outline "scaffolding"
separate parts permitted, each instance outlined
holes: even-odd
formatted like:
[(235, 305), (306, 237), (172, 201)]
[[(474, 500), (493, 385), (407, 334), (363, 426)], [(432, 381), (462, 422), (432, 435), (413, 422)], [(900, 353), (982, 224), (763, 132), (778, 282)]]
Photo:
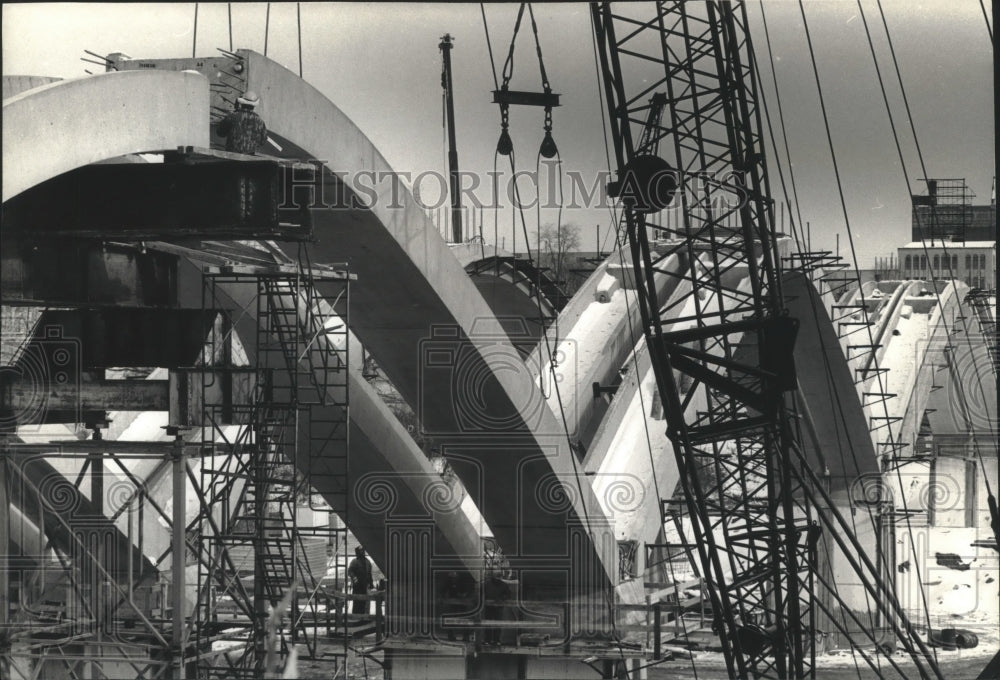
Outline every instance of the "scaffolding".
[[(295, 644), (301, 657), (343, 664), (348, 644), (345, 587), (349, 428), (349, 273), (346, 266), (312, 266), (303, 252), (295, 263), (207, 268), (203, 274), (203, 310), (215, 318), (196, 366), (171, 369), (168, 441), (117, 441), (103, 437), (109, 421), (88, 422), (90, 439), (25, 443), (12, 433), (1, 435), (0, 487), (7, 503), (23, 509), (20, 524), (9, 526), (19, 553), (5, 555), (5, 581), (15, 588), (18, 617), (1, 622), (11, 643), (7, 669), (16, 677), (41, 673), (44, 664), (65, 665), (65, 672), (117, 677), (123, 672), (138, 677), (260, 678), (282, 666)], [(165, 529), (158, 539), (149, 532), (151, 518)], [(328, 519), (323, 525), (301, 516), (306, 510)]]
[[(211, 268), (204, 273), (203, 308), (226, 310), (213, 329), (205, 350), (206, 363), (216, 370), (203, 370), (201, 390), (203, 416), (200, 425), (204, 447), (217, 450), (203, 462), (199, 481), (202, 508), (198, 516), (199, 547), (206, 554), (198, 562), (196, 624), (198, 677), (255, 678), (274, 670), (288, 657), (290, 645), (302, 644), (307, 657), (340, 663), (346, 656), (348, 643), (344, 575), (337, 567), (346, 563), (349, 399), (348, 399), (349, 338), (348, 337), (349, 273), (346, 267), (312, 267), (307, 260), (302, 264)], [(252, 347), (234, 346), (233, 331), (250, 317), (256, 321)], [(304, 524), (299, 516), (303, 509), (320, 511), (343, 522), (328, 521), (326, 525)], [(220, 389), (220, 374), (244, 375), (243, 381), (221, 380), (222, 388), (239, 383), (247, 399), (237, 400), (233, 393), (241, 390)], [(326, 504), (317, 506), (313, 497), (320, 495)]]
[[(987, 346), (990, 363), (993, 372), (996, 376), (1000, 362), (1000, 344), (998, 340), (997, 323), (994, 317), (993, 310), (995, 303), (995, 296), (990, 295), (988, 291), (980, 289), (971, 289), (967, 295), (965, 302), (974, 308), (980, 331)], [(991, 305), (991, 296), (994, 301)]]
[(927, 196), (912, 196), (913, 210), (913, 240), (918, 241), (929, 239), (946, 239), (961, 242), (966, 241), (966, 233), (972, 222), (973, 210), (972, 203), (975, 195), (968, 186), (964, 178), (948, 178), (944, 179), (926, 179)]

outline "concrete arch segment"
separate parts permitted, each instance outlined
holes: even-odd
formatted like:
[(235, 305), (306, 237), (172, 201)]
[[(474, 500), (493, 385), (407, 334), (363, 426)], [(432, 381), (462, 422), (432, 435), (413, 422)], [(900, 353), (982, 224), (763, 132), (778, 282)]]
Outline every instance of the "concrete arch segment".
[(109, 73), (55, 82), (26, 90), (3, 101), (3, 167), (2, 196), (5, 201), (31, 187), (73, 169), (109, 158), (138, 152), (172, 150), (180, 146), (208, 146), (209, 91), (207, 78), (195, 72), (128, 71)]
[[(528, 263), (522, 258), (514, 259), (513, 253), (481, 243), (472, 242), (461, 244), (449, 244), (449, 249), (466, 271), (495, 315), (502, 320), (505, 329), (516, 343), (523, 354), (527, 354), (560, 312), (543, 292), (557, 286), (544, 271), (535, 270), (539, 280), (525, 274), (518, 265)], [(539, 290), (537, 297), (535, 291), (537, 283)]]
[[(353, 122), (314, 88), (274, 62), (245, 50), (247, 85), (261, 96), (260, 112), (285, 156), (323, 160), (322, 189), (333, 196), (344, 191), (344, 173), (363, 173), (397, 182), (393, 200), (377, 200), (365, 209), (342, 210), (320, 207), (311, 210), (317, 242), (310, 245), (312, 262), (348, 261), (360, 280), (352, 296), (352, 327), (401, 394), (416, 410), (427, 433), (451, 461), (514, 567), (529, 569), (540, 588), (572, 577), (579, 588), (604, 587), (616, 579), (617, 561), (601, 507), (581, 474), (560, 424), (549, 411), (509, 338), (498, 325), (491, 310), (405, 186), (400, 186), (387, 163)], [(570, 537), (586, 534), (582, 542)], [(571, 554), (571, 542), (579, 547)]]
[(42, 76), (18, 75), (4, 75), (0, 81), (2, 84), (2, 98), (4, 101), (12, 97), (28, 90), (62, 80), (61, 78)]
[(832, 491), (843, 491), (860, 475), (878, 472), (878, 463), (865, 414), (856, 395), (854, 377), (845, 361), (841, 344), (822, 299), (811, 281), (800, 272), (784, 276), (783, 285), (790, 314), (800, 321), (795, 353), (799, 405), (808, 413), (815, 430), (807, 433), (806, 453), (819, 471), (829, 476)]
[[(613, 256), (598, 267), (560, 314), (556, 326), (549, 330), (544, 342), (538, 344), (528, 360), (528, 366), (534, 379), (544, 386), (549, 407), (556, 416), (565, 420), (571, 437), (589, 450), (609, 404), (594, 397), (593, 385), (607, 386), (619, 383), (621, 370), (631, 368), (625, 363), (642, 337), (641, 317), (631, 268)], [(681, 257), (673, 255), (660, 265), (663, 270), (654, 277), (658, 294), (658, 303), (664, 304), (678, 287), (684, 267)]]
[[(961, 282), (941, 280), (934, 282), (920, 281), (880, 282), (884, 296), (881, 312), (872, 329), (878, 344), (878, 365), (885, 373), (870, 375), (859, 387), (866, 392), (884, 391), (891, 397), (864, 406), (871, 423), (873, 440), (890, 465), (880, 478), (884, 494), (890, 496), (898, 516), (886, 532), (876, 532), (860, 489), (853, 490), (850, 499), (862, 544), (873, 547), (880, 540), (884, 548), (886, 576), (894, 581), (897, 595), (912, 619), (959, 619), (970, 614), (981, 620), (996, 620), (996, 579), (984, 577), (988, 570), (946, 566), (935, 558), (941, 554), (957, 554), (965, 564), (991, 558), (992, 550), (981, 548), (994, 538), (985, 497), (985, 484), (996, 485), (996, 384), (971, 310), (963, 308), (962, 301), (968, 288)], [(841, 556), (833, 556), (834, 575), (841, 579), (841, 592), (855, 611), (863, 612), (867, 603), (859, 585), (850, 581)], [(967, 420), (961, 395), (978, 398), (980, 381), (988, 398), (975, 400), (976, 416)], [(925, 440), (920, 429), (925, 416), (931, 423), (931, 437)], [(875, 290), (870, 285), (865, 291), (867, 301)], [(978, 369), (973, 355), (980, 352)], [(973, 333), (966, 335), (965, 324)]]
[[(36, 87), (4, 101), (4, 170), (4, 199), (75, 167), (144, 151), (168, 150), (181, 146), (208, 146), (208, 81), (199, 73), (162, 71), (125, 71)], [(354, 386), (354, 437), (359, 461), (371, 463), (360, 471), (411, 480), (397, 499), (397, 508), (420, 507), (422, 487), (411, 493), (414, 479), (424, 485), (439, 478), (398, 422), (370, 390), (362, 378)], [(477, 534), (467, 520), (444, 518), (437, 525), (445, 538), (438, 542), (438, 552), (451, 560), (461, 555), (472, 565), (482, 554)], [(373, 557), (384, 566), (384, 515), (360, 519), (355, 533), (370, 545)], [(90, 134), (94, 117), (101, 117), (111, 101), (123, 111), (107, 111), (111, 124), (97, 134)], [(40, 154), (33, 142), (36, 130), (42, 137), (58, 140), (59, 149)], [(190, 268), (186, 279), (192, 295), (188, 301), (197, 306), (200, 273)], [(244, 328), (244, 337), (255, 338), (255, 333)], [(52, 111), (51, 121), (39, 113)], [(388, 462), (381, 452), (390, 451)], [(19, 142), (7, 145), (8, 137)]]

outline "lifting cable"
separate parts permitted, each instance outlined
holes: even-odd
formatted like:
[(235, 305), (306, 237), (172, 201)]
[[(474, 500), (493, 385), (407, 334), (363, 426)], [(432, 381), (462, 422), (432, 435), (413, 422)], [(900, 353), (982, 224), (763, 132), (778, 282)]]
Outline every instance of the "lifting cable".
[[(909, 126), (917, 153), (921, 170), (926, 178), (927, 170), (915, 126), (892, 41), (891, 36), (880, 0), (877, 1), (890, 52), (903, 100)], [(957, 280), (950, 264), (950, 256), (947, 256), (947, 246), (942, 239), (942, 245), (947, 262), (950, 277)], [(982, 383), (980, 373), (977, 366), (976, 374), (979, 390), (985, 401), (986, 396)], [(968, 338), (968, 325), (963, 315), (962, 319), (963, 327)], [(993, 424), (991, 420), (990, 425), (990, 433), (995, 440), (997, 433), (993, 428)], [(927, 247), (924, 239), (924, 250), (927, 255)], [(932, 217), (936, 217), (936, 213), (932, 211)], [(931, 223), (932, 232), (935, 225)], [(907, 175), (907, 186), (910, 186)], [(943, 318), (944, 312), (942, 307), (941, 312)], [(937, 302), (940, 306), (940, 298)], [(931, 271), (933, 281), (933, 271)], [(971, 350), (971, 340), (969, 340)]]
[[(764, 6), (761, 0), (760, 5), (762, 22), (778, 110), (778, 115), (793, 194), (795, 198), (795, 208), (798, 215), (798, 228), (793, 214), (789, 214), (794, 239), (799, 253), (803, 252), (804, 238), (799, 235), (802, 221), (791, 158), (775, 67), (775, 63)], [(821, 323), (817, 309), (811, 306), (812, 319), (819, 335), (823, 363), (826, 376), (826, 392), (832, 403), (836, 403), (836, 412), (842, 421), (846, 422), (845, 406), (833, 383), (833, 370), (820, 329)], [(789, 203), (788, 191), (767, 99), (761, 90), (760, 98), (764, 111), (764, 117), (775, 154), (776, 167), (785, 202)], [(836, 446), (841, 462), (846, 462), (840, 428), (835, 428)], [(852, 442), (848, 439), (846, 444), (856, 470), (862, 469)], [(750, 41), (750, 49), (754, 56), (754, 66), (758, 81), (763, 82), (755, 48)], [(864, 591), (865, 603), (869, 620), (875, 620), (869, 593)], [(875, 509), (869, 504), (864, 504), (868, 520), (875, 526)], [(865, 660), (880, 675), (881, 659), (876, 654), (875, 665), (865, 656)], [(830, 592), (839, 600), (841, 595), (835, 581)], [(857, 533), (857, 526), (854, 513), (850, 513), (851, 528)], [(851, 651), (856, 670), (860, 671), (853, 644)], [(829, 538), (824, 536), (824, 548), (830, 553)], [(843, 609), (840, 609), (841, 625), (846, 626)], [(800, 431), (801, 424), (797, 423)]]
[(192, 59), (196, 58), (197, 31), (198, 23), (198, 17), (199, 3), (196, 2), (194, 9), (193, 35), (192, 46)]
[[(509, 83), (513, 73), (513, 60), (516, 40), (524, 13), (525, 3), (521, 3), (519, 9), (512, 36), (507, 57), (504, 64), (502, 73), (503, 81), (500, 91), (508, 90)], [(500, 106), (501, 118), (501, 135), (498, 141), (497, 150), (502, 155), (510, 155), (513, 150), (513, 145), (508, 132), (509, 122), (509, 104), (503, 102)]]
[[(803, 1), (798, 1), (810, 55), (813, 73), (818, 92), (826, 136), (833, 166), (838, 193), (844, 219), (854, 267), (857, 273), (858, 267), (857, 256), (837, 160), (820, 80), (810, 32), (805, 13)], [(936, 650), (933, 655), (934, 662), (930, 663), (933, 656), (925, 643), (909, 629), (909, 639), (900, 639), (909, 652), (922, 677), (928, 677), (928, 673), (912, 646), (914, 642), (925, 660), (929, 662), (930, 670), (940, 680), (944, 680), (936, 663)], [(898, 601), (894, 593), (890, 591), (888, 585), (882, 582), (879, 573), (874, 577), (880, 581), (879, 588), (885, 592), (896, 607)], [(874, 346), (875, 345), (870, 324), (865, 327), (873, 350), (872, 358), (875, 359)], [(876, 369), (876, 378), (881, 392), (886, 392), (881, 373)], [(889, 441), (894, 442), (891, 424), (888, 428)], [(882, 404), (888, 418), (888, 408), (884, 400)], [(867, 317), (867, 307), (862, 305), (863, 314)], [(909, 513), (905, 513), (908, 527), (909, 525)], [(911, 546), (915, 554), (915, 547), (911, 537)], [(861, 292), (860, 274), (859, 277), (859, 292)], [(903, 501), (905, 510), (905, 497)]]
[[(879, 85), (892, 133), (893, 138), (909, 196), (913, 196), (912, 187), (908, 176), (894, 117), (890, 107), (884, 80), (879, 65), (867, 19), (861, 1), (857, 0), (858, 7)], [(916, 553), (916, 547), (912, 537), (912, 528), (905, 495), (901, 494), (906, 521), (907, 530), (910, 535), (910, 543), (914, 569), (918, 583), (924, 582), (919, 559)], [(931, 628), (931, 620), (927, 595), (925, 588), (920, 588), (920, 593), (929, 632)], [(904, 487), (899, 465), (895, 465), (896, 480), (900, 489)], [(936, 300), (941, 312), (943, 324), (945, 321), (944, 309), (938, 294)], [(937, 282), (933, 277), (932, 271), (932, 281), (937, 292)], [(926, 254), (926, 242), (924, 248)]]
[(267, 57), (268, 47), (269, 25), (271, 2), (266, 3), (265, 25), (264, 48), (264, 56)]
[(983, 15), (988, 33), (991, 43), (995, 45), (993, 31), (990, 21), (989, 15), (986, 9), (985, 4), (983, 0), (979, 0), (979, 2)]
[[(550, 366), (554, 391), (557, 401), (561, 421), (568, 448), (568, 455), (572, 464), (578, 497), (582, 503), (585, 497), (581, 480), (582, 472), (579, 468), (576, 450), (571, 438), (559, 386), (559, 382), (555, 373), (556, 363), (554, 359), (553, 349), (547, 332), (543, 332), (542, 336), (546, 347), (546, 352), (550, 359)], [(621, 639), (617, 632), (613, 599), (613, 594), (606, 592), (606, 599), (612, 631), (612, 636), (618, 648), (621, 659), (625, 660)], [(530, 257), (530, 248), (523, 206), (520, 199), (519, 190), (515, 175), (513, 179), (514, 195), (528, 252)], [(593, 530), (589, 517), (585, 512), (582, 518), (587, 528), (588, 534), (593, 536)], [(509, 155), (512, 173), (515, 172), (515, 160), (513, 150)], [(536, 288), (536, 302), (541, 316), (542, 311), (540, 298)], [(631, 679), (631, 673), (625, 668), (626, 680)], [(540, 389), (543, 376), (540, 372), (539, 383)]]
[[(644, 377), (640, 370), (638, 359), (639, 351), (635, 347), (641, 342), (645, 347), (645, 335), (641, 340), (637, 340), (628, 298), (628, 286), (623, 286), (625, 304), (628, 320), (630, 340), (632, 344), (631, 359), (633, 374), (636, 381), (647, 453), (655, 498), (659, 509), (663, 498), (658, 483), (647, 414), (645, 399), (642, 392)], [(605, 105), (601, 74), (598, 57), (596, 33), (591, 33), (599, 107), (601, 114), (605, 156), (609, 177), (612, 175), (611, 158), (608, 140), (607, 120), (605, 116)], [(622, 271), (626, 271), (626, 264), (624, 260), (623, 247), (627, 237), (622, 236), (620, 218), (616, 205), (609, 202), (608, 206), (615, 235), (615, 246)], [(683, 529), (683, 523), (678, 521), (678, 536), (689, 563), (697, 573)], [(682, 612), (678, 611), (675, 615), (675, 621), (679, 620), (684, 637), (688, 637), (687, 623)], [(677, 584), (673, 563), (667, 547), (667, 561), (671, 580)], [(694, 680), (698, 680), (698, 672), (693, 655), (689, 655)], [(658, 512), (661, 532), (667, 540), (667, 532), (663, 525), (662, 512)], [(612, 233), (610, 228), (606, 234)]]
[(303, 78), (303, 68), (302, 45), (301, 20), (301, 15), (300, 4), (298, 1), (296, 4), (297, 40), (298, 52), (299, 78)]
[[(542, 336), (550, 362), (552, 382), (570, 458), (572, 463), (577, 494), (581, 503), (586, 502), (576, 450), (571, 438), (560, 389), (555, 370), (557, 363), (554, 359), (552, 343), (546, 330), (542, 325)], [(512, 174), (514, 200), (517, 208), (515, 218), (519, 215), (529, 261), (531, 257), (530, 243), (516, 175), (516, 161), (512, 142), (509, 135), (508, 105), (500, 103), (502, 132), (494, 157), (495, 165), (499, 154), (508, 156)], [(513, 71), (513, 56), (517, 34), (522, 20), (526, 3), (522, 3), (519, 8), (513, 36), (504, 68), (502, 90), (507, 90)], [(618, 647), (620, 658), (625, 661), (624, 650), (618, 634), (612, 593), (606, 592), (605, 596), (612, 630), (612, 637)], [(543, 65), (536, 24), (529, 5), (533, 30), (543, 83), (546, 93), (552, 92)], [(540, 288), (536, 285), (534, 293), (541, 321), (544, 314), (541, 303)], [(589, 516), (585, 512), (582, 519), (590, 536), (594, 535)], [(546, 106), (546, 133), (551, 131), (551, 110)], [(544, 392), (543, 383), (544, 377), (540, 371), (539, 386)], [(537, 161), (544, 155), (545, 145), (544, 140)], [(629, 670), (625, 668), (626, 679), (631, 677)], [(558, 156), (557, 149), (553, 155)]]
[[(550, 346), (541, 297), (541, 218), (540, 191), (536, 203), (536, 256), (532, 259), (530, 241), (522, 211), (522, 229), (528, 261), (535, 269), (535, 278), (532, 290), (539, 316), (538, 320), (539, 328), (545, 337), (553, 383), (556, 378), (555, 371), (558, 361)], [(502, 83), (499, 88), (499, 92), (507, 92), (514, 72), (514, 55), (517, 37), (527, 8), (539, 64), (539, 71), (545, 95), (551, 95), (552, 91), (544, 64), (537, 24), (530, 4), (521, 2), (502, 73)], [(540, 174), (541, 158), (557, 158), (559, 189), (559, 210), (556, 231), (557, 241), (561, 240), (561, 224), (564, 198), (562, 184), (562, 161), (551, 135), (552, 123), (551, 103), (546, 103), (543, 127), (545, 134), (536, 159), (535, 172), (536, 183)], [(501, 132), (494, 157), (494, 173), (498, 155), (509, 156), (515, 199), (521, 207), (513, 142), (509, 133), (509, 102), (504, 101), (499, 104), (501, 113)], [(546, 401), (552, 394), (546, 391), (544, 357), (539, 353), (539, 386)], [(497, 83), (496, 71), (484, 8), (480, 5), (495, 84)], [(553, 308), (555, 333), (554, 343), (558, 352), (559, 316), (554, 301), (550, 300), (550, 304)], [(516, 261), (517, 213), (512, 215), (512, 250)], [(495, 216), (495, 240), (497, 230), (498, 216)], [(511, 268), (516, 275), (517, 270), (515, 262)], [(498, 274), (499, 260), (495, 258)], [(553, 283), (559, 286), (557, 277)]]
[[(493, 162), (493, 177), (494, 215), (494, 290), (496, 285), (496, 281), (499, 277), (499, 269), (500, 265), (499, 258), (499, 183), (497, 171), (499, 152), (495, 150)], [(495, 89), (499, 89), (496, 66), (485, 11), (484, 4), (480, 3), (481, 14)], [(482, 244), (482, 251), (485, 258), (485, 244)]]
[[(805, 28), (815, 81), (817, 86), (828, 144), (832, 159), (837, 186), (851, 250), (853, 264), (858, 282), (859, 294), (864, 301), (864, 295), (858, 271), (858, 261), (851, 228), (838, 165), (830, 131), (829, 123), (811, 39), (811, 34), (806, 21), (804, 7), (800, 0), (799, 5)], [(879, 391), (884, 393), (886, 389), (883, 383), (882, 373), (879, 371), (872, 333), (872, 327), (869, 322), (865, 327), (873, 351), (871, 360), (875, 365), (875, 376), (878, 382)], [(911, 550), (916, 560), (916, 548), (913, 543), (908, 510), (905, 497), (902, 497), (906, 526), (911, 533)], [(930, 655), (920, 638), (913, 637), (924, 656), (929, 660)], [(873, 574), (880, 582), (880, 586), (891, 598), (896, 599), (887, 584), (881, 583), (881, 575)], [(888, 425), (888, 436), (890, 445), (895, 447), (893, 429)], [(882, 405), (884, 416), (889, 423), (888, 407), (884, 399)], [(914, 660), (923, 677), (926, 672), (914, 654)], [(868, 319), (867, 307), (862, 303), (862, 313), (865, 319)], [(940, 678), (940, 673), (935, 664), (931, 668)], [(901, 640), (910, 651), (910, 640)], [(925, 603), (925, 613), (929, 620), (929, 611)], [(877, 544), (877, 550), (881, 552), (881, 542)], [(936, 663), (936, 649), (933, 654)]]
[[(877, 1), (891, 56), (904, 104), (910, 129), (914, 142), (923, 176), (928, 177), (927, 170), (902, 78), (884, 11), (880, 0)], [(912, 188), (903, 158), (894, 120), (888, 102), (866, 21), (865, 28), (868, 35), (869, 44), (879, 77), (883, 98), (892, 128), (898, 154), (909, 194), (913, 196)], [(967, 320), (963, 313), (960, 317), (972, 360), (976, 381), (984, 406), (988, 401), (974, 350)], [(996, 531), (996, 497), (988, 478), (982, 452), (975, 437), (973, 437), (973, 445), (982, 473), (994, 522), (994, 531)], [(971, 430), (972, 425), (967, 396), (959, 379), (958, 390), (967, 423)], [(949, 276), (953, 281), (957, 279), (942, 235), (941, 244)], [(932, 245), (937, 220), (936, 211), (932, 209), (931, 216), (931, 235)], [(945, 312), (939, 294), (936, 298), (943, 324), (945, 322)], [(928, 263), (932, 260), (924, 237), (922, 244)], [(928, 266), (932, 282), (937, 291), (937, 281), (932, 266)], [(997, 434), (992, 422), (987, 418), (992, 439), (995, 440)], [(859, 7), (864, 21), (864, 13), (858, 0)], [(956, 297), (958, 292), (953, 283)]]

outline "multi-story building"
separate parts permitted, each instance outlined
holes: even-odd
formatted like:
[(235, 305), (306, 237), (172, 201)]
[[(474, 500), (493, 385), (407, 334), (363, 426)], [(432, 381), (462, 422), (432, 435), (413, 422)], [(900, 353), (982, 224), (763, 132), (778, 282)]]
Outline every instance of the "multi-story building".
[(967, 241), (963, 242), (934, 240), (915, 241), (898, 248), (898, 260), (901, 277), (911, 279), (952, 278), (960, 280), (972, 287), (987, 290), (996, 290), (996, 239), (988, 241)]

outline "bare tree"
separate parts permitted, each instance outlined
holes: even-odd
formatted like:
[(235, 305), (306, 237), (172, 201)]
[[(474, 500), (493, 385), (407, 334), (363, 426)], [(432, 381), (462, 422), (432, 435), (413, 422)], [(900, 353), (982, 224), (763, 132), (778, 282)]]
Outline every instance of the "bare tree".
[(556, 225), (549, 223), (542, 226), (539, 231), (541, 252), (539, 256), (539, 264), (549, 267), (552, 271), (553, 277), (560, 281), (565, 282), (569, 280), (569, 270), (571, 262), (567, 254), (579, 251), (580, 245), (580, 238), (578, 226), (570, 223)]

